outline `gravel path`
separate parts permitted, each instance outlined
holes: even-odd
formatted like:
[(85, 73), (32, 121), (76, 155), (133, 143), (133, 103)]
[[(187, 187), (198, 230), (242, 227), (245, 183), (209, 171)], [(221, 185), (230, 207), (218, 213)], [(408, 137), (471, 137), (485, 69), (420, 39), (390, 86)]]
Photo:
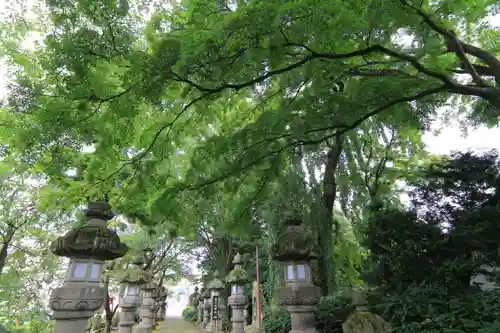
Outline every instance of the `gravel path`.
[(201, 333), (205, 331), (190, 323), (185, 321), (180, 318), (176, 318), (168, 317), (165, 321), (160, 323), (157, 328), (156, 332), (161, 333)]

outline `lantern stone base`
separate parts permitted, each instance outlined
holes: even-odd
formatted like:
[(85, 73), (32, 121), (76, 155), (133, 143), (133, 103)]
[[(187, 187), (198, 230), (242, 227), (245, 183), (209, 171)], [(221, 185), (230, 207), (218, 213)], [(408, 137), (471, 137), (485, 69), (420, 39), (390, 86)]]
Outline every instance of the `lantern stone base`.
[(232, 329), (231, 333), (245, 333), (245, 319), (243, 313), (245, 305), (246, 304), (240, 305), (236, 305), (232, 304), (233, 315), (231, 319), (232, 323)]
[(291, 329), (290, 333), (316, 333), (315, 324), (315, 312), (316, 306), (310, 305), (299, 305), (291, 306), (293, 305), (288, 305), (284, 307), (290, 312), (291, 318)]
[(135, 316), (136, 308), (135, 306), (131, 307), (124, 307), (122, 302), (121, 311), (119, 314), (120, 318), (119, 324), (119, 328), (118, 333), (132, 333), (133, 327), (135, 323)]
[(87, 317), (85, 318), (65, 320), (59, 320), (57, 318), (55, 322), (54, 333), (69, 333), (67, 332), (83, 333), (87, 331), (88, 323), (88, 319), (91, 317)]

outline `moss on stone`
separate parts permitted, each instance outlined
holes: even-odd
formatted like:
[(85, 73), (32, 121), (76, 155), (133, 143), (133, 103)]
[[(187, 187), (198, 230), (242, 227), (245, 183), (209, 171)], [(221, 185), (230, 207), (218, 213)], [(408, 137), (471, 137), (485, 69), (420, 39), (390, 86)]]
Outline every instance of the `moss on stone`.
[(383, 318), (378, 315), (368, 312), (356, 312), (349, 317), (343, 325), (344, 333), (388, 333), (392, 332), (392, 328)]

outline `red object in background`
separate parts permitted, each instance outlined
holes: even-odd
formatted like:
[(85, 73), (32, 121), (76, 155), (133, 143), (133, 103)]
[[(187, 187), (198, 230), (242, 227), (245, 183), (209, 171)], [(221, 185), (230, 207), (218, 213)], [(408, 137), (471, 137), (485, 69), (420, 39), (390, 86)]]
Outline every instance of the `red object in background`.
[(108, 296), (108, 302), (110, 305), (111, 306), (112, 306), (114, 301), (112, 296)]

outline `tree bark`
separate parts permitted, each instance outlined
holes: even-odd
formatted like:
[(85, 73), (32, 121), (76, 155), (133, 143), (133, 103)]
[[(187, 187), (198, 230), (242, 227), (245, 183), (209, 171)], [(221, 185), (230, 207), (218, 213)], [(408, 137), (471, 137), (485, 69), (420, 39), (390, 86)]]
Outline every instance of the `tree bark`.
[(6, 264), (7, 263), (8, 251), (10, 244), (16, 231), (16, 228), (10, 226), (3, 237), (0, 249), (0, 275), (1, 275)]
[(335, 175), (342, 151), (343, 141), (343, 137), (339, 134), (336, 138), (334, 146), (331, 146), (327, 154), (327, 158), (323, 180), (323, 192), (320, 219), (318, 226), (317, 238), (318, 250), (318, 259), (317, 263), (318, 271), (318, 282), (322, 295), (327, 296), (332, 288), (332, 284), (334, 280), (334, 271), (332, 270), (333, 252), (335, 234), (339, 230), (337, 221), (333, 221), (333, 208), (336, 197), (336, 188)]

